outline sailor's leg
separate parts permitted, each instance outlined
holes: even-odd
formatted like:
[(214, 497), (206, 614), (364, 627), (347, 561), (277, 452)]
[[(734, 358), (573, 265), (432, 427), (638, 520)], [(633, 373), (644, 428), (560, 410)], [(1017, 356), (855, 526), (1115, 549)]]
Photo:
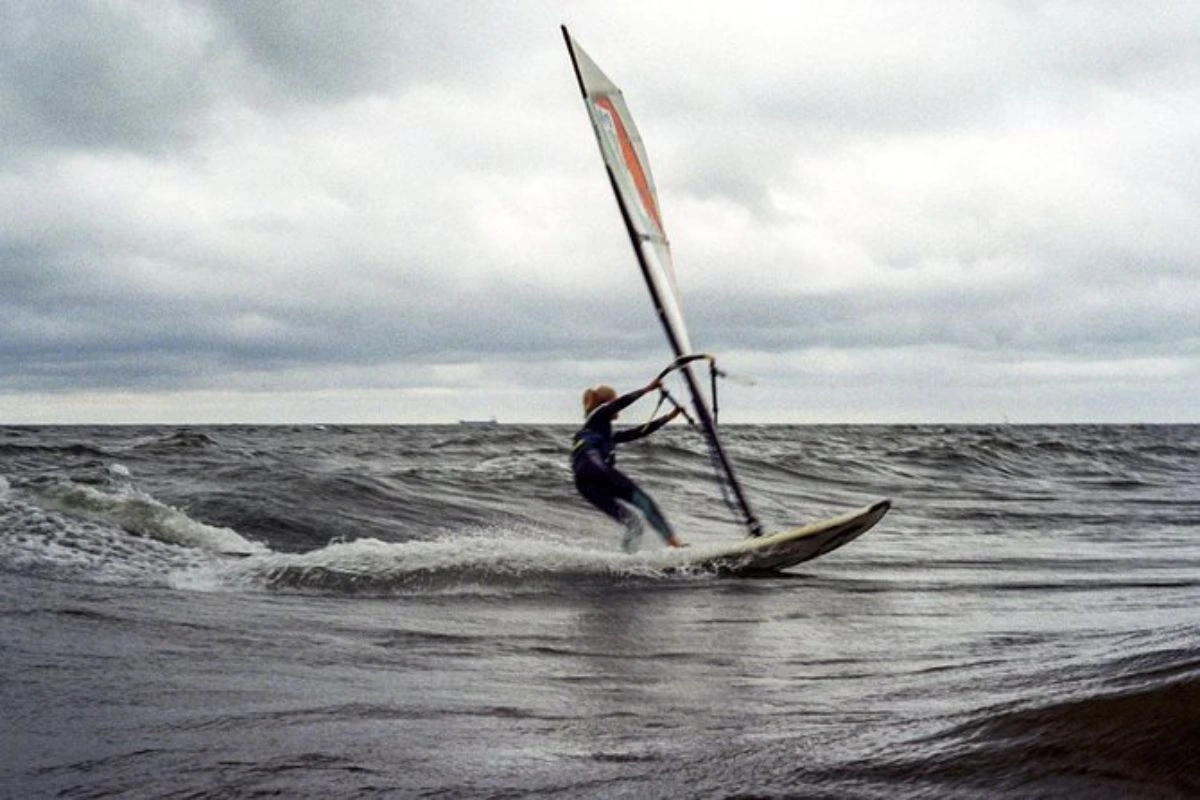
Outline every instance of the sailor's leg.
[(622, 537), (622, 549), (628, 552), (635, 552), (639, 545), (642, 533), (642, 524), (639, 517), (619, 502), (617, 498), (622, 488), (611, 479), (613, 471), (605, 469), (576, 474), (576, 486), (579, 491), (591, 504), (622, 525), (624, 529)]
[(605, 467), (600, 469), (586, 469), (575, 471), (575, 486), (588, 502), (620, 523), (625, 530), (620, 539), (620, 547), (627, 553), (635, 552), (642, 539), (642, 519), (617, 501), (624, 494), (628, 495), (628, 488), (622, 480), (625, 477), (616, 470)]
[(625, 475), (616, 470), (611, 470), (611, 475), (614, 486), (617, 490), (617, 497), (630, 503), (639, 509), (659, 535), (668, 543), (674, 541), (674, 535), (669, 524), (659, 508), (652, 498)]
[(642, 521), (638, 515), (624, 507), (620, 506), (622, 514), (621, 522), (624, 527), (621, 543), (622, 550), (627, 553), (634, 553), (639, 549), (643, 530)]
[(674, 538), (674, 534), (668, 522), (657, 505), (651, 497), (639, 488), (635, 488), (631, 502), (643, 513), (650, 524), (666, 542), (671, 542)]

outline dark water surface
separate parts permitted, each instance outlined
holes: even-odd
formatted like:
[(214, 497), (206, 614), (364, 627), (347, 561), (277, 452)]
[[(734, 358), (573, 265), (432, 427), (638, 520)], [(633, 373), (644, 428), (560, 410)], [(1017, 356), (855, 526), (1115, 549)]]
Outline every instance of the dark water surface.
[[(0, 797), (805, 797), (860, 798), (1197, 797), (1200, 782), (1200, 426), (733, 426), (726, 443), (768, 528), (805, 522), (888, 496), (895, 505), (878, 527), (842, 550), (775, 578), (733, 579), (668, 571), (677, 558), (649, 539), (635, 557), (618, 552), (618, 530), (575, 497), (566, 464), (569, 427), (112, 427), (0, 428)], [(623, 449), (622, 463), (656, 498), (693, 549), (715, 546), (739, 535), (710, 479), (701, 443), (682, 427)]]

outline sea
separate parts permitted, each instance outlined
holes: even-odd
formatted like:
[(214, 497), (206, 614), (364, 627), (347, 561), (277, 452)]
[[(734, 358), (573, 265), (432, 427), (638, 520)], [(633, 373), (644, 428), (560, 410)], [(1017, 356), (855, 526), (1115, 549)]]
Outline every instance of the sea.
[(893, 508), (874, 529), (839, 550), (775, 575), (739, 578), (684, 568), (685, 559), (743, 536), (714, 479), (703, 442), (682, 423), (621, 449), (621, 466), (655, 498), (690, 549), (671, 552), (649, 531), (635, 555), (620, 551), (620, 530), (576, 495), (568, 466), (570, 426), (502, 425), (0, 427), (0, 798), (1194, 798), (1200, 796), (1200, 425), (726, 426), (722, 435), (749, 497), (768, 529), (803, 524), (889, 497)]

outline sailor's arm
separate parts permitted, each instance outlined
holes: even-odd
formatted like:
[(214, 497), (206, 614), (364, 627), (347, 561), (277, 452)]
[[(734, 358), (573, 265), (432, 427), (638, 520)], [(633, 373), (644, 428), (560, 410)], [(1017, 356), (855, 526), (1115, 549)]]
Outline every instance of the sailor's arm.
[(631, 441), (645, 437), (659, 430), (682, 412), (681, 408), (677, 408), (639, 427), (616, 432), (613, 437), (614, 442), (618, 443)]

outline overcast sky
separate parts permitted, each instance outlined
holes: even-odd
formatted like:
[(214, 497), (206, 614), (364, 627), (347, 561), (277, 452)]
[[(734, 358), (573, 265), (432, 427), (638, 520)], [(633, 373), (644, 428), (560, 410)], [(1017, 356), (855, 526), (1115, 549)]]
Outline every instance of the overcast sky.
[(453, 421), (463, 418), (564, 422), (578, 418), (581, 388), (602, 381), (627, 389), (646, 381), (670, 356), (627, 243), (558, 27), (561, 22), (625, 93), (651, 158), (693, 342), (757, 385), (727, 387), (721, 406), (725, 421), (973, 422), (1200, 421), (1200, 3), (1048, 2), (359, 2), (68, 2), (8, 0), (0, 5), (0, 422)]

